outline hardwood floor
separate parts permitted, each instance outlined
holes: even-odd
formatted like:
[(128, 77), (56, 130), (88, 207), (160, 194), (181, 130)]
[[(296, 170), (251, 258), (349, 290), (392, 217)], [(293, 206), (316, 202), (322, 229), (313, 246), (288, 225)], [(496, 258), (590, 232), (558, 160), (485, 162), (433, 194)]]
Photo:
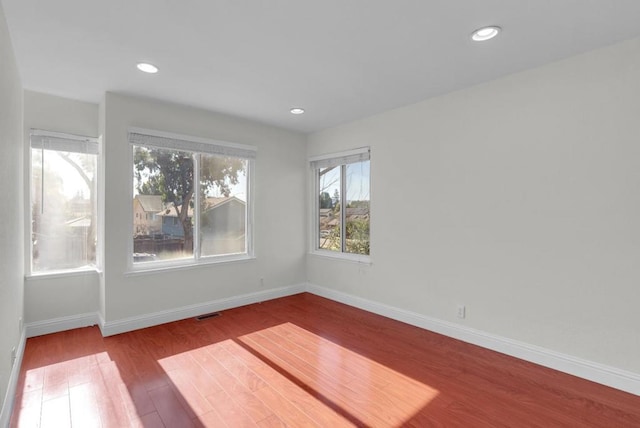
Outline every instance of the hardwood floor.
[(189, 319), (102, 339), (97, 326), (32, 338), (27, 340), (11, 427), (245, 427), (317, 426), (426, 427), (640, 427), (640, 397), (635, 396), (308, 294), (298, 295), (222, 312), (220, 316), (200, 321)]

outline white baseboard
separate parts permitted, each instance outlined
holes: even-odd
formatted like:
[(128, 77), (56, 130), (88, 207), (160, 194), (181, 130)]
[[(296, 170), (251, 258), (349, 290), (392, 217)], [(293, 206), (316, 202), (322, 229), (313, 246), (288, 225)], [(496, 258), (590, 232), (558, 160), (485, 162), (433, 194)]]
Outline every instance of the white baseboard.
[(72, 329), (85, 327), (99, 324), (99, 317), (97, 313), (86, 313), (82, 314), (57, 318), (49, 320), (39, 321), (28, 323), (25, 325), (26, 337), (28, 338), (48, 334), (64, 331)]
[(23, 330), (16, 352), (16, 357), (10, 374), (9, 381), (0, 416), (0, 427), (8, 427), (10, 422), (11, 416), (15, 401), (16, 395), (16, 391), (26, 343), (26, 335)]
[(394, 307), (313, 284), (307, 284), (307, 291), (317, 295), (431, 331), (537, 364), (640, 396), (640, 374), (635, 373), (593, 362), (547, 349), (463, 326)]
[[(105, 321), (99, 313), (91, 313), (26, 324), (19, 356), (21, 361), (25, 338), (98, 324), (104, 337), (213, 312), (274, 299), (307, 291), (320, 296), (447, 336), (576, 376), (624, 391), (640, 396), (640, 374), (627, 371), (507, 338), (423, 315), (313, 284), (299, 284), (236, 296), (113, 321)], [(16, 383), (20, 364), (14, 364), (14, 370), (18, 367), (15, 377)]]
[(103, 336), (109, 336), (174, 321), (209, 313), (288, 296), (306, 291), (306, 284), (299, 284), (236, 296), (182, 307), (113, 321), (101, 321), (100, 325)]

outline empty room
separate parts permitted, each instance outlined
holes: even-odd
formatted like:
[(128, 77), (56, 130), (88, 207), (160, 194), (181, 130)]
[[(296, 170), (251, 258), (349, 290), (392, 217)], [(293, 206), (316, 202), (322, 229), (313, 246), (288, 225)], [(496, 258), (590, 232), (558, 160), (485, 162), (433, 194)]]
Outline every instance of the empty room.
[(0, 191), (4, 200), (0, 224), (0, 427), (640, 427), (640, 198), (640, 2), (635, 0), (445, 1), (424, 0), (234, 1), (158, 1), (0, 0)]

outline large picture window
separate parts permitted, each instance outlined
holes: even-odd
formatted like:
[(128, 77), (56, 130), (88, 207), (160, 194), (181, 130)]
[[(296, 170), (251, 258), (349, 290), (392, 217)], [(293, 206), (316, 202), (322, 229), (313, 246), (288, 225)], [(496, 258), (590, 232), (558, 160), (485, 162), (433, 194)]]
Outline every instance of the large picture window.
[(334, 155), (322, 156), (311, 159), (311, 166), (314, 171), (317, 203), (315, 213), (316, 244), (314, 249), (328, 251), (338, 254), (348, 254), (369, 256), (370, 252), (370, 158), (369, 149), (365, 148)]
[(133, 263), (182, 261), (221, 260), (248, 256), (252, 254), (250, 203), (250, 177), (255, 151), (255, 147), (228, 143), (224, 143), (144, 130), (136, 130), (129, 133), (129, 138), (133, 151)]
[(36, 130), (32, 130), (30, 137), (31, 155), (31, 189), (30, 193), (31, 209), (31, 273), (42, 273), (92, 268), (96, 266), (96, 232), (97, 228), (96, 189), (97, 170), (99, 147), (97, 139), (93, 138)]

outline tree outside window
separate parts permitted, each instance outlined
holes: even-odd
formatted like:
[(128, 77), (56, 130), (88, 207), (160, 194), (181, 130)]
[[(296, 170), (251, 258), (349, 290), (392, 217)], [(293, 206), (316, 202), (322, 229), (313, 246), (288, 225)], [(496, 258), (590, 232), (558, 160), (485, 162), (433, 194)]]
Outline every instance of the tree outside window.
[[(212, 146), (192, 144), (187, 141), (145, 136), (152, 139), (153, 145), (133, 145), (134, 211), (144, 211), (145, 215), (141, 216), (147, 224), (139, 226), (147, 233), (134, 233), (134, 262), (159, 260), (190, 259), (199, 259), (204, 257), (245, 254), (249, 252), (247, 223), (249, 185), (248, 178), (252, 160), (242, 156), (248, 152), (230, 149), (218, 150), (224, 153), (201, 153), (197, 149), (209, 150)], [(185, 147), (192, 150), (179, 150), (175, 146)], [(170, 147), (160, 147), (163, 143)]]

